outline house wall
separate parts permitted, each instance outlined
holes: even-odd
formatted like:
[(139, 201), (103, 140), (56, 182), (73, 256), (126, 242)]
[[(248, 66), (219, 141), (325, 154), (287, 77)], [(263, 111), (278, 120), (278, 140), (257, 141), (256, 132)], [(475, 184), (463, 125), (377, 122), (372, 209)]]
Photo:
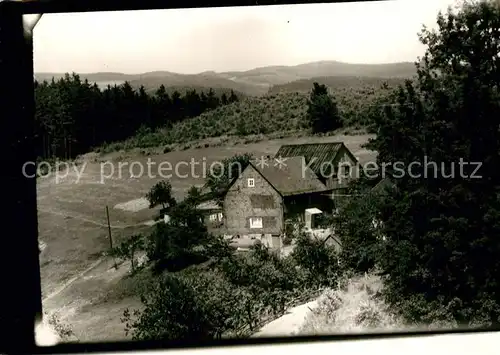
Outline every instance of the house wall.
[[(229, 234), (239, 235), (258, 234), (267, 234), (278, 235), (282, 233), (283, 227), (283, 214), (282, 197), (250, 164), (243, 172), (230, 188), (226, 194), (224, 201), (225, 228)], [(262, 228), (250, 228), (250, 217), (261, 217), (263, 223)], [(254, 187), (248, 187), (247, 178), (254, 178)]]

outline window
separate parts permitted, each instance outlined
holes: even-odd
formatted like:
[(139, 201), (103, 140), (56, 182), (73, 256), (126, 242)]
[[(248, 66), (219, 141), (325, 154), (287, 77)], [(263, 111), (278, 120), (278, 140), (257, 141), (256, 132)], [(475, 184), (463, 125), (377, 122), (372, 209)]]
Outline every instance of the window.
[(254, 185), (255, 183), (253, 178), (249, 178), (248, 181), (248, 187), (253, 187), (256, 185)]
[(209, 220), (212, 221), (216, 221), (217, 217), (217, 214), (212, 214), (209, 216)]
[(222, 221), (223, 217), (223, 214), (222, 213), (218, 213), (217, 216), (219, 221)]
[(250, 228), (254, 229), (258, 228), (262, 228), (263, 222), (261, 217), (253, 217), (255, 218), (250, 218)]

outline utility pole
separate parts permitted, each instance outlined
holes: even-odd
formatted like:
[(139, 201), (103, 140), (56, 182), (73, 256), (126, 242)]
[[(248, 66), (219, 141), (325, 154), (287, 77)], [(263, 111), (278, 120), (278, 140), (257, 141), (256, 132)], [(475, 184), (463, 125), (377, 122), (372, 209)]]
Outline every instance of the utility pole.
[[(109, 213), (109, 209), (107, 205), (106, 206), (106, 211), (108, 227), (108, 231), (110, 246), (110, 250), (113, 250), (113, 246), (111, 229)], [(115, 256), (113, 254), (114, 264), (114, 268), (116, 269), (118, 268), (117, 265)]]

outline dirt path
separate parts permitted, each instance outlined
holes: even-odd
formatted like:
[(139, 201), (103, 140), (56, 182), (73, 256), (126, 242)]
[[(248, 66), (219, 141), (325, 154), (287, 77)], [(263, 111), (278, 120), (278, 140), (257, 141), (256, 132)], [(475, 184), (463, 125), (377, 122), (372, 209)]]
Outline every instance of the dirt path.
[[(61, 339), (56, 331), (49, 325), (47, 319), (46, 321), (45, 316), (40, 323), (35, 325), (35, 337), (36, 343), (40, 346), (51, 346), (55, 345), (61, 341)], [(50, 294), (46, 297), (42, 299), (42, 304), (57, 296), (66, 289), (72, 284), (81, 278), (94, 269), (103, 262), (106, 258), (101, 258), (95, 262), (86, 269), (67, 281), (56, 290)]]
[[(109, 263), (110, 258), (104, 256), (94, 261), (83, 270), (78, 272), (68, 280), (62, 283), (56, 284), (56, 288), (42, 297), (43, 308), (45, 315), (43, 321), (35, 325), (35, 332), (37, 339), (37, 344), (44, 345), (54, 345), (61, 341), (57, 332), (48, 321), (47, 316), (56, 311), (62, 311), (63, 318), (70, 317), (69, 323), (73, 322), (74, 315), (69, 316), (68, 309), (60, 310), (66, 307), (68, 296), (68, 292), (71, 293), (74, 287), (81, 287), (81, 282), (86, 282), (87, 278), (93, 279), (98, 271), (102, 274), (101, 269)], [(107, 228), (107, 224), (92, 219), (75, 213), (69, 213), (48, 207), (37, 209), (41, 213), (50, 214), (58, 216), (70, 218), (81, 221), (100, 227)], [(154, 225), (156, 221), (148, 220), (143, 222), (129, 225), (112, 225), (111, 228), (121, 230), (132, 227), (149, 226)], [(75, 309), (91, 301), (84, 298), (73, 302), (71, 307)], [(121, 273), (113, 273), (110, 277), (114, 279), (128, 268), (125, 264)], [(41, 242), (41, 249), (45, 249), (45, 244)], [(104, 276), (103, 281), (108, 280)], [(80, 319), (80, 315), (76, 318)], [(89, 315), (82, 315), (85, 317)]]
[(84, 276), (95, 268), (103, 262), (104, 262), (106, 258), (102, 257), (96, 261), (87, 268), (70, 279), (64, 283), (57, 289), (42, 300), (42, 302), (45, 302), (53, 298), (59, 294), (72, 284)]

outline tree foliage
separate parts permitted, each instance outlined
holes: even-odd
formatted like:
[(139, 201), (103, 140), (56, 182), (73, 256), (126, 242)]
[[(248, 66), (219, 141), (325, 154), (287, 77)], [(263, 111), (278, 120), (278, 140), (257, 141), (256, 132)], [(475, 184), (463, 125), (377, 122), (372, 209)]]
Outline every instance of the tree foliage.
[[(152, 132), (161, 127), (170, 127), (174, 124), (220, 107), (223, 103), (211, 88), (203, 98), (194, 90), (188, 90), (184, 96), (176, 90), (169, 96), (164, 86), (160, 86), (154, 95), (147, 94), (143, 86), (135, 89), (127, 82), (121, 85), (109, 86), (101, 90), (97, 85), (82, 80), (78, 74), (71, 73), (58, 80), (35, 82), (35, 118), (36, 152), (39, 157), (45, 159), (50, 158), (71, 159), (105, 143), (115, 142), (126, 139), (138, 132), (141, 126)], [(239, 100), (233, 91), (230, 98), (225, 100), (226, 104)]]
[(212, 236), (208, 233), (207, 228), (204, 223), (202, 214), (190, 205), (182, 203), (172, 208), (169, 212), (170, 219), (168, 223), (159, 223), (155, 225), (154, 230), (150, 235), (147, 250), (148, 259), (154, 264), (156, 271), (169, 270), (173, 271), (183, 269), (190, 265), (199, 263), (206, 260), (203, 245), (209, 242)]
[(327, 245), (324, 239), (314, 237), (303, 231), (300, 231), (296, 238), (296, 245), (291, 255), (298, 265), (307, 271), (308, 275), (308, 283), (313, 285), (330, 286), (335, 286), (340, 273), (338, 257), (334, 248)]
[(341, 126), (341, 117), (336, 103), (328, 93), (328, 89), (325, 85), (314, 82), (308, 103), (308, 109), (307, 113), (311, 128), (313, 133), (323, 133), (335, 130)]
[(198, 204), (202, 201), (204, 197), (201, 189), (195, 186), (192, 186), (188, 191), (184, 202), (185, 202), (194, 206)]
[(130, 237), (123, 241), (117, 246), (110, 251), (110, 255), (120, 258), (124, 260), (130, 261), (131, 265), (131, 273), (135, 273), (138, 269), (136, 257), (138, 251), (144, 250), (145, 244), (145, 238), (141, 235), (137, 234)]
[(169, 181), (162, 180), (154, 185), (146, 195), (146, 199), (148, 200), (149, 204), (149, 208), (154, 208), (161, 205), (160, 213), (158, 218), (162, 218), (172, 207), (176, 206), (177, 203), (175, 199), (172, 194), (172, 187)]
[[(386, 172), (395, 178), (396, 190), (382, 199), (378, 212), (383, 223), (382, 233), (388, 238), (380, 254), (380, 266), (386, 278), (386, 299), (409, 320), (415, 322), (450, 319), (464, 325), (499, 325), (500, 309), (500, 245), (497, 238), (500, 230), (500, 209), (499, 132), (500, 102), (499, 92), (500, 10), (497, 4), (489, 1), (466, 2), (459, 10), (451, 10), (437, 17), (437, 30), (422, 29), (419, 40), (427, 47), (425, 55), (417, 62), (418, 76), (416, 82), (408, 82), (398, 90), (395, 97), (397, 105), (387, 108), (377, 121), (378, 134), (368, 147), (379, 152), (378, 162), (392, 163), (393, 168)], [(420, 166), (413, 165), (412, 175), (402, 173), (393, 167), (396, 162), (408, 168), (412, 162), (419, 162)], [(467, 162), (460, 168), (459, 161)], [(424, 165), (426, 161), (438, 163)]]
[(235, 155), (229, 158), (224, 159), (221, 166), (217, 165), (207, 177), (205, 187), (210, 190), (211, 194), (218, 203), (221, 204), (224, 195), (231, 182), (241, 174), (253, 157), (252, 154), (246, 153)]
[(256, 331), (263, 316), (271, 315), (278, 316), (284, 313), (286, 303), (292, 299), (303, 284), (303, 280), (298, 277), (299, 272), (290, 260), (281, 260), (263, 247), (257, 247), (245, 255), (235, 254), (221, 238), (212, 238), (206, 250), (214, 252), (218, 257), (214, 266), (208, 269), (200, 267), (187, 268), (177, 273), (168, 273), (158, 276), (158, 282), (154, 282), (152, 288), (145, 290), (141, 299), (144, 306), (143, 310), (125, 311), (123, 320), (126, 324), (126, 331), (131, 332), (134, 339), (177, 340), (189, 339), (195, 341), (217, 338), (227, 335), (240, 336), (249, 331)]
[(379, 249), (383, 241), (383, 237), (378, 223), (379, 215), (378, 217), (379, 198), (378, 194), (372, 192), (368, 188), (363, 190), (364, 194), (357, 196), (353, 196), (342, 205), (339, 209), (339, 213), (334, 216), (334, 228), (336, 236), (340, 239), (342, 245), (342, 249), (339, 256), (342, 264), (342, 268), (362, 273), (372, 270), (377, 264), (379, 253)]
[(172, 275), (166, 274), (159, 279), (150, 290), (142, 295), (141, 300), (144, 306), (144, 310), (131, 312), (127, 309), (124, 313), (122, 321), (126, 323), (126, 334), (131, 333), (133, 340), (163, 340), (180, 341), (184, 340), (197, 341), (211, 339), (215, 331), (211, 325), (210, 313), (204, 308), (203, 299), (190, 284), (190, 280)]

